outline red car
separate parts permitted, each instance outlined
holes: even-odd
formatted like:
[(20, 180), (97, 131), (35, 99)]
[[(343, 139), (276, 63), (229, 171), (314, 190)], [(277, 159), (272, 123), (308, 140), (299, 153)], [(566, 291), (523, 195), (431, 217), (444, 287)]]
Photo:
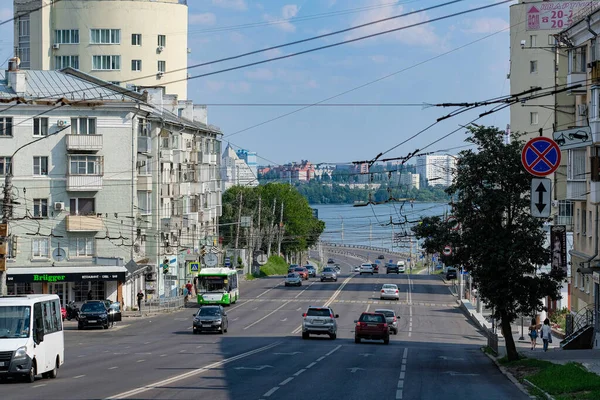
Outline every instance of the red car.
[(294, 268), (294, 272), (300, 275), (300, 277), (304, 280), (308, 280), (309, 278), (309, 273), (307, 269), (307, 268), (300, 266)]
[(63, 322), (66, 318), (67, 314), (66, 308), (65, 307), (61, 307), (61, 313)]
[(389, 339), (390, 335), (389, 328), (385, 315), (380, 313), (373, 313), (363, 312), (358, 320), (354, 322), (356, 323), (355, 330), (355, 343), (360, 343), (361, 339), (378, 340), (383, 340), (384, 344), (389, 344)]

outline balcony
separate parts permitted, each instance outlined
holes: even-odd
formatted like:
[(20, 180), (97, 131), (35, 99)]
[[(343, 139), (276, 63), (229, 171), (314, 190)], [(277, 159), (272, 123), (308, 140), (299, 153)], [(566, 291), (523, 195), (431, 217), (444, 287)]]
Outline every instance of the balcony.
[(182, 228), (183, 221), (181, 216), (171, 216), (173, 217), (166, 218), (162, 218), (161, 221), (161, 225), (162, 231), (166, 232), (170, 231), (174, 231), (178, 230)]
[(66, 136), (66, 143), (67, 151), (79, 151), (96, 152), (102, 150), (103, 146), (103, 135), (74, 135), (70, 134)]
[(151, 153), (152, 149), (152, 145), (151, 138), (146, 136), (138, 136), (137, 140), (138, 152), (139, 153)]
[(164, 198), (173, 196), (172, 195), (172, 188), (171, 184), (161, 184), (160, 187), (161, 192), (160, 193), (161, 197), (165, 197)]
[(68, 215), (66, 219), (66, 228), (67, 232), (95, 232), (102, 231), (104, 226), (103, 221), (101, 217), (93, 216), (86, 216)]
[(137, 188), (137, 190), (142, 191), (152, 191), (152, 176), (148, 175), (138, 175)]
[(194, 213), (190, 213), (184, 214), (183, 219), (183, 227), (185, 228), (189, 228), (193, 225), (197, 225), (199, 220), (199, 214), (196, 212), (192, 212)]
[(586, 200), (587, 188), (587, 182), (579, 180), (567, 180), (567, 193), (566, 200), (577, 201), (582, 201)]
[(190, 154), (188, 151), (182, 150), (174, 150), (173, 153), (173, 162), (176, 163), (188, 163), (190, 159)]
[(160, 152), (160, 161), (169, 162), (173, 162), (173, 150), (171, 149), (161, 149)]
[(67, 175), (67, 191), (97, 191), (103, 188), (103, 175)]
[(568, 91), (568, 93), (587, 93), (587, 86), (586, 82), (587, 78), (587, 72), (570, 72), (567, 76), (567, 86), (578, 85), (576, 84), (580, 84), (583, 86)]

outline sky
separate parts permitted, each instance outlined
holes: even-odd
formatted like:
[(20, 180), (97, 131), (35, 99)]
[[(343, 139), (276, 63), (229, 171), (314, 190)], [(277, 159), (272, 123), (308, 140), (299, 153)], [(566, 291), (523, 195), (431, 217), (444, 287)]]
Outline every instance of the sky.
[[(257, 152), (260, 165), (274, 165), (303, 160), (319, 163), (344, 163), (370, 159), (385, 151), (383, 158), (402, 157), (426, 146), (477, 117), (484, 109), (447, 119), (393, 150), (386, 152), (450, 112), (450, 108), (424, 107), (424, 104), (483, 100), (509, 94), (509, 44), (508, 18), (510, 2), (502, 5), (360, 41), (243, 69), (189, 80), (188, 97), (198, 104), (208, 104), (208, 123), (221, 127), (225, 144)], [(368, 22), (442, 4), (445, 0), (261, 0), (188, 0), (189, 16), (188, 30), (189, 65), (196, 64), (323, 34)], [(497, 2), (492, 0), (466, 0), (458, 3), (310, 42), (274, 50), (236, 60), (190, 69), (189, 73), (193, 76), (296, 52), (411, 24)], [(12, 23), (0, 26), (0, 62), (12, 53)], [(425, 151), (443, 150), (465, 145), (465, 134), (462, 130), (429, 147)], [(479, 120), (478, 124), (493, 125), (505, 129), (510, 117), (507, 109)], [(314, 106), (283, 116), (303, 107), (282, 104), (312, 104), (338, 95), (324, 104), (381, 104), (376, 107), (354, 106)], [(0, 0), (0, 20), (12, 18), (12, 1)], [(393, 103), (412, 104), (417, 106), (382, 106)], [(269, 106), (248, 106), (261, 103), (278, 104)], [(491, 37), (469, 44), (494, 33)], [(452, 149), (450, 155), (461, 149)]]

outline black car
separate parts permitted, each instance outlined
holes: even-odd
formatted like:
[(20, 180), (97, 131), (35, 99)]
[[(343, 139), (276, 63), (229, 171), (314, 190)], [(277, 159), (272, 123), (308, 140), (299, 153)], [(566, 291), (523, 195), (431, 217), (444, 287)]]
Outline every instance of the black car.
[(79, 311), (78, 329), (81, 330), (88, 327), (101, 327), (105, 329), (108, 329), (111, 323), (109, 316), (109, 310), (103, 301), (88, 301), (82, 305)]
[(457, 278), (457, 271), (453, 269), (448, 269), (446, 275), (446, 280), (458, 279)]
[(380, 255), (379, 254), (378, 259), (385, 259), (385, 256), (384, 255)]
[(386, 270), (386, 274), (393, 273), (399, 274), (399, 268), (397, 264), (391, 262), (387, 264)]
[(193, 314), (194, 318), (193, 323), (193, 334), (210, 331), (217, 332), (221, 334), (226, 333), (228, 329), (228, 319), (227, 314), (222, 306), (218, 305), (212, 305), (208, 306), (202, 306), (197, 313)]
[(334, 259), (330, 258), (329, 258), (327, 262), (329, 264), (331, 264), (335, 263)]
[(316, 277), (316, 270), (314, 266), (312, 265), (306, 265), (305, 267), (308, 271), (309, 277)]
[(373, 263), (372, 262), (373, 272), (375, 273), (379, 273), (379, 264)]

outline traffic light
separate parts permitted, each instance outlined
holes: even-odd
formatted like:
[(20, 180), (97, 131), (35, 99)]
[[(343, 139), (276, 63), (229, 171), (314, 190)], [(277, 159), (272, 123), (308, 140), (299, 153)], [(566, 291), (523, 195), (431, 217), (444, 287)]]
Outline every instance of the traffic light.
[(203, 258), (206, 254), (206, 247), (204, 246), (202, 246), (201, 251), (201, 255)]
[(162, 266), (163, 268), (163, 274), (168, 274), (169, 270), (169, 266), (168, 259), (164, 259), (163, 262)]

